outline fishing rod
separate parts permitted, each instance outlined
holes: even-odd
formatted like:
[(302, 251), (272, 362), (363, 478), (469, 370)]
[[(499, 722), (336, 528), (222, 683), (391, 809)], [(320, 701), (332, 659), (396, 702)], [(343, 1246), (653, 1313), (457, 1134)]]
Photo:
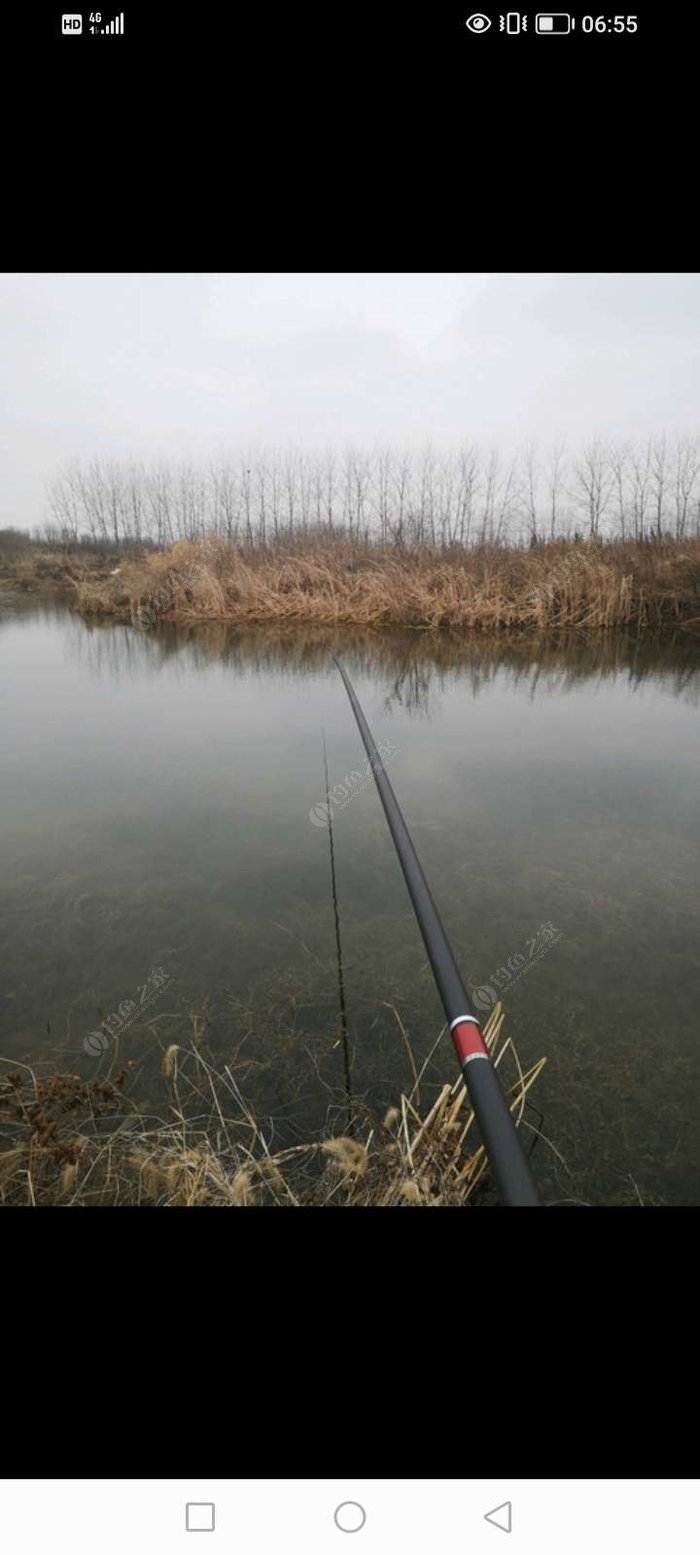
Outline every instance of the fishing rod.
[(481, 1024), (476, 1016), (389, 779), (353, 687), (340, 660), (333, 654), (333, 658), (341, 676), (374, 774), (375, 781), (439, 992), (466, 1087), (481, 1133), (485, 1149), (503, 1201), (508, 1206), (538, 1206), (542, 1203), (505, 1097), (482, 1034)]
[(323, 752), (326, 798), (326, 806), (328, 821), (332, 901), (334, 917), (339, 994), (340, 1027), (344, 1066), (346, 1101), (348, 1120), (348, 1133), (352, 1135), (354, 1128), (350, 1054), (346, 1007), (336, 876), (332, 818), (329, 789), (329, 779), (325, 731), (323, 737)]

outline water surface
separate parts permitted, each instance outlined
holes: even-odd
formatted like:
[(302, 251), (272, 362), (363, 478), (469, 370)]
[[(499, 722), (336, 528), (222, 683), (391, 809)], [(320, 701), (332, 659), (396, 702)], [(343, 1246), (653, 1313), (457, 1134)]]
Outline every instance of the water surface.
[[(328, 647), (341, 650), (376, 738), (389, 742), (388, 769), (462, 968), (485, 1009), (499, 993), (523, 1065), (548, 1055), (528, 1119), (543, 1131), (532, 1161), (549, 1201), (700, 1203), (700, 1036), (698, 1022), (700, 660), (690, 641), (658, 646), (625, 640), (461, 644), (419, 631), (381, 635), (245, 632), (219, 626), (161, 626), (154, 632), (84, 623), (57, 604), (0, 595), (2, 746), (0, 1052), (14, 1061), (48, 1061), (88, 1074), (105, 1061), (85, 1052), (84, 1039), (162, 968), (169, 980), (121, 1051), (138, 1059), (134, 1085), (157, 1086), (162, 1043), (181, 1040), (208, 997), (211, 1048), (237, 1066), (247, 1094), (285, 1142), (342, 1115), (343, 1096), (327, 830), (311, 818), (324, 796), (322, 731), (335, 792), (334, 831), (354, 1084), (370, 1105), (384, 1109), (412, 1084), (408, 1055), (391, 1007), (400, 1014), (419, 1065), (434, 1046), (442, 1026), (440, 1007), (374, 785), (343, 782), (366, 769), (363, 749)], [(455, 1071), (448, 1037), (442, 1036), (425, 1076), (425, 1096)]]

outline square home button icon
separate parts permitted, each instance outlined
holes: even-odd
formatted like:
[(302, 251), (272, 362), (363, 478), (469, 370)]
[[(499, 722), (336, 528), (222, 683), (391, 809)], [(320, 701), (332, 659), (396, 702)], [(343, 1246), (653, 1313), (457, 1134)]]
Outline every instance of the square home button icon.
[(186, 1503), (186, 1531), (215, 1531), (215, 1503)]

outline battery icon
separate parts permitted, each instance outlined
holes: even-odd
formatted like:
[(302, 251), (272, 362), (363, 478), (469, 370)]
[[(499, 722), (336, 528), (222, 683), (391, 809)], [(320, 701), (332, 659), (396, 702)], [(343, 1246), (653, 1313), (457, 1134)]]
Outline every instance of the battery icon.
[(568, 34), (571, 29), (571, 16), (567, 13), (541, 13), (536, 15), (536, 32), (540, 34)]

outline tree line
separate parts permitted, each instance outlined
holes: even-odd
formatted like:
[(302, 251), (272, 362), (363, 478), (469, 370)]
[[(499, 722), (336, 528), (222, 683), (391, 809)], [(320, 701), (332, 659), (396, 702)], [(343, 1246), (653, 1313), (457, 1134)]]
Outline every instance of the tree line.
[(529, 443), (512, 456), (471, 442), (444, 453), (428, 445), (418, 453), (386, 446), (314, 453), (297, 449), (244, 452), (203, 462), (71, 461), (48, 481), (48, 519), (37, 537), (68, 544), (88, 539), (100, 544), (166, 544), (212, 534), (238, 544), (267, 544), (313, 533), (338, 531), (357, 542), (406, 545), (537, 544), (548, 539), (573, 537), (637, 539), (700, 534), (700, 434), (665, 434), (617, 444), (597, 436), (575, 450), (560, 441), (545, 448)]

